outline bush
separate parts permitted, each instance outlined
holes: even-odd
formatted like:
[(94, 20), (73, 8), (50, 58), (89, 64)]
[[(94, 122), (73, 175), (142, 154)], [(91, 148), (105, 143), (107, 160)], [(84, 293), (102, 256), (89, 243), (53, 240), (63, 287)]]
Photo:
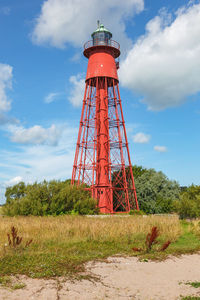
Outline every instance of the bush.
[[(173, 202), (179, 198), (180, 190), (179, 184), (175, 181), (169, 180), (166, 175), (161, 172), (158, 172), (153, 169), (147, 169), (140, 166), (133, 166), (132, 169), (135, 182), (136, 192), (139, 206), (140, 210), (142, 210), (147, 214), (171, 213), (174, 209)], [(130, 172), (128, 166), (126, 169), (127, 179), (129, 180), (128, 184), (131, 188), (132, 184), (130, 178)], [(117, 178), (121, 177), (121, 181), (123, 180), (122, 176), (122, 172), (117, 172), (113, 174), (113, 182), (117, 176)], [(119, 183), (117, 187), (121, 187)], [(122, 207), (118, 207), (119, 210)]]
[(200, 186), (195, 186), (193, 185), (189, 187), (180, 195), (180, 199), (174, 203), (176, 210), (178, 213), (181, 219), (188, 218), (195, 218), (200, 217)]
[(153, 169), (143, 169), (143, 167), (139, 173), (138, 171), (135, 179), (135, 183), (137, 196), (140, 209), (144, 211), (145, 213), (149, 214), (166, 213), (171, 213), (174, 209), (173, 202), (179, 198), (180, 193), (180, 189), (179, 185), (176, 181), (172, 181), (167, 178), (166, 175), (161, 172), (157, 172)]
[(4, 207), (4, 214), (12, 216), (17, 215), (32, 215), (36, 216), (53, 215), (57, 215), (69, 213), (87, 214), (91, 214), (98, 213), (97, 205), (95, 199), (91, 198), (90, 192), (85, 190), (83, 185), (79, 187), (71, 186), (68, 182), (56, 181), (54, 180), (49, 182), (45, 181), (40, 183), (28, 184), (26, 185), (22, 182), (12, 187), (8, 187), (5, 194), (6, 198), (6, 203)]
[(132, 215), (145, 215), (145, 212), (141, 210), (137, 211), (139, 210), (130, 210), (129, 214)]

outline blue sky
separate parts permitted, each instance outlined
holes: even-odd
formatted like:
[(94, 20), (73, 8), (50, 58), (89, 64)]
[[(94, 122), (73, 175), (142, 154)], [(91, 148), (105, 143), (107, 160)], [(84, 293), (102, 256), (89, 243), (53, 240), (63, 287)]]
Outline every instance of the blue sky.
[(121, 53), (119, 74), (120, 82), (120, 89), (131, 154), (132, 163), (162, 171), (171, 179), (177, 180), (181, 185), (199, 184), (200, 146), (199, 132), (200, 126), (200, 106), (199, 101), (200, 93), (200, 1), (168, 0), (157, 1), (143, 0), (108, 0), (96, 1), (64, 0), (28, 1), (0, 0), (0, 35), (1, 41), (0, 58), (0, 203), (4, 201), (3, 195), (6, 187), (20, 181), (31, 182), (43, 180), (71, 178), (71, 175), (84, 88), (84, 78), (87, 67), (87, 60), (82, 54), (82, 47), (96, 28), (98, 18), (113, 34), (113, 38), (121, 44)]

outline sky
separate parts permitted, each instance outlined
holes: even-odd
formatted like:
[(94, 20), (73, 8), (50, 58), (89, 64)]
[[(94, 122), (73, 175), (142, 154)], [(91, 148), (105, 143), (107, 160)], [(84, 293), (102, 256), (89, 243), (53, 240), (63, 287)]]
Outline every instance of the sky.
[(178, 181), (182, 186), (200, 183), (199, 177), (200, 155), (200, 42), (200, 1), (172, 0), (151, 1), (147, 0), (86, 0), (36, 0), (32, 1), (22, 0), (0, 0), (0, 37), (1, 41), (0, 54), (0, 203), (5, 202), (4, 195), (6, 187), (22, 181), (31, 182), (46, 180), (71, 178), (78, 128), (80, 119), (87, 64), (87, 60), (83, 55), (83, 44), (91, 38), (91, 34), (96, 28), (98, 19), (113, 33), (113, 39), (119, 42), (121, 47), (120, 68), (118, 72), (120, 83), (120, 91), (130, 150), (132, 163), (164, 172), (169, 179)]

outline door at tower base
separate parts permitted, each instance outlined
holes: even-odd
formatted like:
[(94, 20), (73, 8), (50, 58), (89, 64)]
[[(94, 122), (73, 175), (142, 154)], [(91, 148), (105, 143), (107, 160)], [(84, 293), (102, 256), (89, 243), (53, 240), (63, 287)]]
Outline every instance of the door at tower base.
[(81, 118), (73, 170), (72, 177), (72, 183), (78, 185), (83, 183), (87, 184), (87, 188), (91, 191), (92, 197), (97, 199), (99, 208), (101, 213), (128, 212), (133, 209), (139, 209), (138, 205), (131, 164), (121, 102), (117, 80), (105, 77), (98, 77), (87, 80), (86, 84)]

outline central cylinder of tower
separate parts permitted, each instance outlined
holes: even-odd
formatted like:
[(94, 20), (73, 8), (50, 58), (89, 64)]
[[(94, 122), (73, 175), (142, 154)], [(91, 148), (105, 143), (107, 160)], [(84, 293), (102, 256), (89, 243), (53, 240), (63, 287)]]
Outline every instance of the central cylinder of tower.
[[(97, 96), (96, 94), (97, 102), (97, 114), (96, 118), (97, 124), (97, 158), (96, 181), (96, 187), (98, 187), (98, 191), (99, 193), (98, 197), (99, 201), (99, 206), (103, 212), (110, 212), (111, 206), (109, 210), (109, 208), (111, 201), (111, 192), (109, 188), (110, 184), (109, 175), (109, 156), (108, 152), (109, 138), (109, 132), (108, 127), (109, 129), (108, 112), (108, 100), (106, 90), (104, 86), (97, 88)], [(98, 80), (102, 83), (101, 79)]]
[(106, 213), (113, 212), (112, 195), (111, 173), (109, 173), (110, 168), (109, 145), (110, 141), (109, 136), (108, 98), (108, 85), (114, 81), (117, 85), (118, 81), (117, 68), (115, 59), (120, 55), (119, 44), (111, 40), (112, 34), (102, 27), (102, 31), (100, 30), (92, 34), (93, 39), (92, 44), (89, 43), (85, 45), (84, 54), (88, 59), (88, 65), (86, 77), (86, 82), (88, 85), (92, 85), (96, 87), (96, 135), (97, 150), (96, 171), (95, 195), (98, 200), (98, 205), (101, 212)]

